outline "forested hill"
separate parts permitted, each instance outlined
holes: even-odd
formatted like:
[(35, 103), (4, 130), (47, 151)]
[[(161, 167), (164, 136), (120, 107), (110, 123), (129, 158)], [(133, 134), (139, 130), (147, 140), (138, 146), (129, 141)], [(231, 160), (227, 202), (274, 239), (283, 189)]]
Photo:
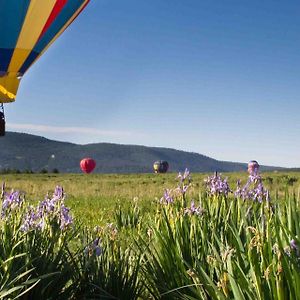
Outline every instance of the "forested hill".
[[(246, 164), (220, 161), (211, 158), (200, 154), (176, 150), (167, 148), (151, 147), (132, 145), (125, 145), (106, 143), (101, 143), (81, 145), (65, 142), (60, 142), (29, 134), (11, 132), (7, 132), (5, 137), (0, 137), (0, 170), (7, 169), (16, 169), (21, 171), (30, 170), (37, 172), (43, 169), (50, 171), (57, 169), (62, 173), (75, 173), (80, 172), (79, 163), (82, 158), (87, 157), (91, 157), (96, 160), (97, 166), (94, 172), (101, 173), (136, 173), (153, 172), (152, 166), (154, 161), (159, 160), (168, 160), (170, 167), (170, 172), (176, 172), (188, 168), (193, 172), (210, 172), (217, 171), (224, 172), (246, 170)], [(275, 169), (272, 167), (265, 167), (262, 169)]]

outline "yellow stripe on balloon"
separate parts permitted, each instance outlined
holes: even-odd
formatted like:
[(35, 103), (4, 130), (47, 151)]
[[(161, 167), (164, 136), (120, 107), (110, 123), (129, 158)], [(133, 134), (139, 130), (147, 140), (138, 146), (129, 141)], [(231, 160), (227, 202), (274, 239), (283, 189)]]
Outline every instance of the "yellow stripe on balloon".
[(3, 77), (0, 77), (0, 103), (12, 102), (15, 100), (20, 80), (16, 77), (16, 74), (9, 74)]
[(73, 15), (69, 20), (62, 28), (47, 45), (43, 50), (36, 58), (32, 63), (30, 66), (31, 67), (44, 53), (55, 41), (67, 28), (74, 20), (78, 15), (83, 8), (89, 0), (85, 0), (81, 6), (79, 8)]
[(17, 96), (9, 92), (6, 88), (1, 85), (0, 86), (0, 92), (7, 96), (8, 98), (13, 99)]
[(35, 45), (50, 15), (57, 0), (32, 0), (29, 7), (19, 36), (18, 41), (13, 54), (9, 67), (8, 72), (18, 72), (21, 67), (31, 52)]

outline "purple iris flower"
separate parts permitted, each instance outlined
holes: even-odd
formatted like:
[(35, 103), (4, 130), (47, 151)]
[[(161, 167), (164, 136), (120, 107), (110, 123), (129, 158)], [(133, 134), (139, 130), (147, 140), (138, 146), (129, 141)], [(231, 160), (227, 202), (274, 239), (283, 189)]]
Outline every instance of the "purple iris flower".
[(298, 245), (297, 244), (297, 243), (293, 238), (290, 242), (290, 246), (293, 251), (295, 251), (295, 252), (298, 258), (299, 256), (300, 258), (300, 253), (299, 249), (300, 250)]
[(173, 197), (171, 195), (172, 190), (168, 189), (165, 189), (164, 194), (164, 196), (160, 199), (160, 203), (167, 204), (173, 203), (174, 201)]
[(34, 229), (43, 229), (46, 223), (51, 223), (53, 220), (60, 225), (60, 229), (64, 230), (70, 227), (71, 224), (73, 224), (73, 219), (70, 213), (70, 209), (64, 205), (64, 192), (62, 187), (57, 186), (53, 194), (52, 199), (47, 195), (45, 199), (38, 204), (36, 208), (30, 207), (26, 215), (25, 215), (21, 229), (24, 231), (28, 231)]
[(246, 184), (242, 187), (241, 188), (241, 183), (238, 179), (236, 191), (234, 193), (235, 197), (243, 199), (244, 201), (247, 200), (257, 201), (257, 202), (261, 203), (264, 201), (270, 201), (270, 195), (268, 190), (264, 187), (261, 176), (259, 174), (255, 174), (251, 173), (248, 178), (248, 180)]
[(190, 171), (186, 168), (183, 174), (180, 171), (177, 177), (180, 181), (182, 183), (187, 180), (188, 180), (189, 183), (191, 180)]
[(2, 197), (3, 201), (2, 202), (1, 217), (4, 218), (7, 214), (9, 212), (17, 208), (21, 207), (21, 206), (24, 201), (24, 195), (17, 191), (12, 190), (10, 193), (5, 192), (4, 187), (5, 189), (5, 185), (3, 185), (2, 188), (3, 188), (2, 193)]
[(100, 245), (100, 240), (101, 242), (100, 238), (98, 238), (94, 240), (93, 245), (95, 253), (96, 256), (100, 256), (102, 254), (103, 250), (101, 246)]
[(20, 229), (25, 232), (26, 232), (37, 229), (42, 229), (43, 222), (42, 224), (41, 219), (36, 212), (34, 207), (30, 206), (26, 214)]
[(60, 220), (60, 226), (61, 230), (65, 230), (67, 228), (73, 223), (73, 219), (69, 212), (70, 212), (70, 209), (64, 206), (64, 204), (62, 204), (60, 208), (60, 217), (59, 222)]
[(91, 255), (95, 254), (98, 258), (103, 252), (103, 248), (101, 246), (101, 240), (98, 236), (92, 243), (87, 246), (86, 247), (84, 251), (85, 255), (93, 256)]
[(231, 192), (229, 185), (226, 178), (224, 179), (222, 179), (221, 175), (220, 175), (216, 173), (214, 175), (210, 176), (205, 180), (207, 188), (208, 193), (211, 195), (221, 195), (228, 196), (229, 192)]
[(204, 210), (201, 206), (196, 207), (194, 200), (191, 201), (191, 206), (187, 208), (185, 208), (184, 213), (187, 214), (192, 215), (196, 215), (201, 216), (203, 214)]

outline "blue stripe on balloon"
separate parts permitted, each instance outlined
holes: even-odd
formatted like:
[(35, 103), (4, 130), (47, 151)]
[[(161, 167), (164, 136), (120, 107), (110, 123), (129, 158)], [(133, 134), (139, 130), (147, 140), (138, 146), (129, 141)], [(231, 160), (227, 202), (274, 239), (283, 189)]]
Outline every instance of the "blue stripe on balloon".
[[(31, 0), (0, 0), (0, 48), (11, 49), (15, 47), (27, 12)], [(0, 61), (2, 58), (0, 55)]]
[(7, 72), (11, 59), (12, 55), (13, 55), (14, 49), (6, 49), (0, 48), (0, 71), (3, 72)]
[(60, 13), (50, 26), (49, 28), (44, 34), (38, 42), (34, 48), (35, 51), (42, 52), (43, 50), (54, 37), (69, 20), (79, 8), (85, 0), (74, 0), (72, 1), (68, 1)]
[(35, 52), (37, 51), (32, 51), (29, 55), (26, 60), (23, 64), (19, 71), (19, 73), (24, 74), (26, 71), (36, 59), (39, 55), (41, 53)]
[(49, 28), (39, 40), (35, 46), (32, 52), (24, 63), (20, 69), (20, 73), (24, 74), (36, 59), (39, 53), (41, 53), (47, 46), (56, 35), (76, 12), (85, 0), (69, 0), (60, 13), (50, 26)]

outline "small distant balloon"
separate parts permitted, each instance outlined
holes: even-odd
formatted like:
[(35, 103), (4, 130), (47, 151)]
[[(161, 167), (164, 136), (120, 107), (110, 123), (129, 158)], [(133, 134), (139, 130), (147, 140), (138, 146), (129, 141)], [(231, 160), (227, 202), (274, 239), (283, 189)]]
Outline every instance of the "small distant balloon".
[(248, 164), (248, 170), (249, 174), (254, 174), (258, 173), (260, 165), (259, 167), (259, 165), (257, 161), (255, 160), (251, 160)]
[(96, 161), (91, 158), (85, 158), (80, 161), (80, 167), (83, 172), (89, 174), (87, 173), (91, 173), (94, 170), (96, 166)]
[(161, 161), (163, 160), (154, 162), (153, 167), (155, 173), (166, 173), (168, 170), (169, 169), (169, 165), (167, 161)]

